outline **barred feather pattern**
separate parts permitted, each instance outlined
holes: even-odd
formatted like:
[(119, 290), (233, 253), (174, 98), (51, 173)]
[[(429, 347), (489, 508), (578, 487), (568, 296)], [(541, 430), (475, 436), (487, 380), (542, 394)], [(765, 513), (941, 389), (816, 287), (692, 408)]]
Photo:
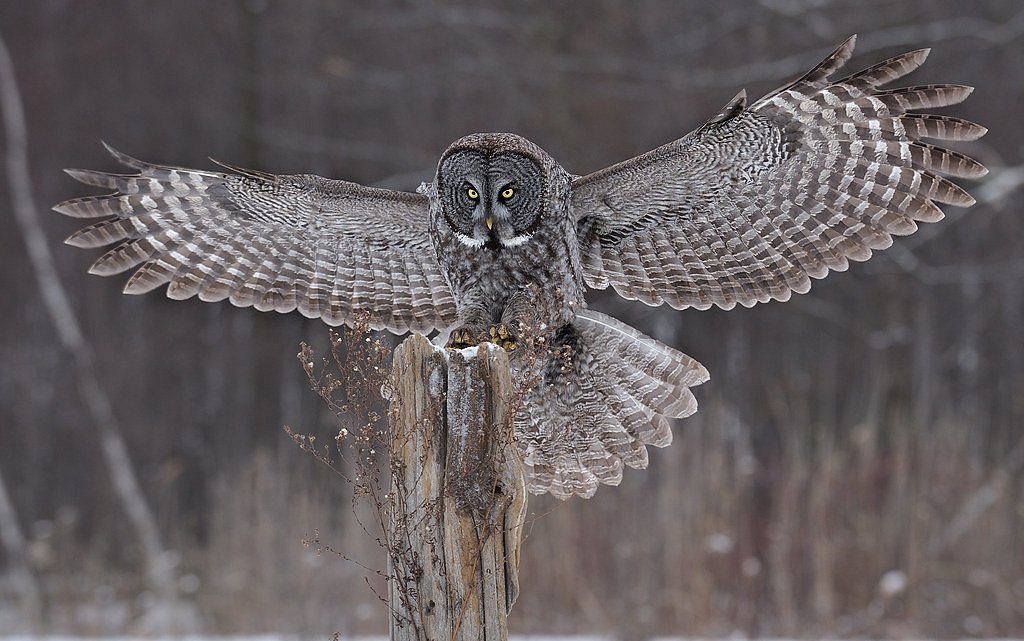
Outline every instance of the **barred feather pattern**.
[[(138, 173), (123, 175), (69, 169), (77, 180), (115, 192), (65, 201), (54, 208), (74, 218), (101, 219), (69, 237), (68, 244), (90, 248), (114, 245), (90, 269), (105, 276), (135, 269), (124, 291), (139, 294), (168, 283), (168, 297), (222, 300), (263, 310), (293, 311), (337, 325), (365, 318), (371, 327), (397, 332), (455, 328), (458, 342), (501, 336), (525, 327), (540, 328), (554, 352), (540, 363), (544, 378), (516, 413), (516, 429), (532, 491), (591, 497), (600, 483), (619, 484), (625, 467), (646, 467), (648, 445), (663, 447), (671, 441), (670, 419), (688, 416), (697, 409), (690, 388), (707, 380), (707, 371), (691, 358), (605, 315), (584, 309), (584, 284), (652, 305), (696, 308), (750, 306), (808, 291), (812, 280), (861, 260), (943, 215), (939, 205), (970, 206), (974, 199), (949, 178), (977, 178), (987, 171), (976, 160), (936, 143), (977, 140), (986, 128), (956, 117), (918, 111), (955, 105), (969, 95), (971, 88), (952, 84), (884, 88), (922, 65), (929, 50), (910, 51), (838, 80), (832, 79), (851, 56), (855, 40), (850, 38), (810, 72), (748, 106), (742, 91), (694, 133), (645, 154), (583, 177), (573, 177), (542, 149), (515, 134), (478, 134), (456, 141), (442, 157), (435, 180), (413, 195), (308, 175), (274, 175), (226, 166), (223, 173), (143, 163), (111, 149), (113, 156)], [(443, 165), (457, 151), (466, 157)]]
[(522, 452), (530, 490), (535, 493), (548, 492), (562, 500), (575, 495), (590, 498), (601, 484), (617, 485), (621, 481), (624, 467), (645, 468), (649, 462), (646, 446), (665, 447), (673, 441), (668, 419), (686, 417), (696, 412), (697, 403), (689, 388), (709, 380), (707, 370), (691, 358), (606, 315), (592, 310), (582, 310), (571, 324), (564, 327), (552, 340), (553, 354), (548, 361), (543, 382), (530, 393), (516, 415), (516, 437)]
[(124, 292), (138, 295), (168, 283), (167, 295), (175, 300), (196, 296), (205, 301), (229, 300), (238, 307), (252, 306), (261, 311), (298, 312), (334, 325), (354, 322), (360, 316), (373, 328), (401, 333), (411, 330), (423, 333), (451, 326), (457, 319), (456, 304), (439, 266), (428, 235), (429, 205), (423, 195), (372, 188), (311, 175), (275, 175), (227, 166), (229, 173), (204, 171), (145, 163), (107, 147), (113, 157), (139, 173), (124, 175), (74, 169), (66, 172), (84, 184), (116, 190), (108, 195), (77, 198), (55, 205), (54, 210), (75, 218), (101, 218), (67, 238), (67, 244), (91, 249), (116, 244), (93, 264), (89, 272), (106, 276), (134, 269)]
[(586, 284), (597, 289), (612, 287), (623, 297), (654, 305), (665, 303), (677, 309), (747, 306), (808, 291), (812, 281), (891, 245), (893, 236), (913, 234), (919, 222), (935, 222), (944, 216), (938, 204), (968, 207), (975, 199), (943, 175), (974, 179), (987, 173), (980, 163), (962, 154), (922, 140), (969, 141), (984, 135), (986, 128), (956, 117), (913, 112), (957, 104), (970, 94), (971, 87), (949, 84), (880, 89), (921, 66), (929, 50), (910, 51), (840, 80), (831, 79), (852, 53), (856, 37), (851, 37), (809, 73), (746, 107), (745, 93), (738, 94), (721, 112), (692, 134), (641, 156), (575, 180), (572, 204), (579, 226), (580, 248)]

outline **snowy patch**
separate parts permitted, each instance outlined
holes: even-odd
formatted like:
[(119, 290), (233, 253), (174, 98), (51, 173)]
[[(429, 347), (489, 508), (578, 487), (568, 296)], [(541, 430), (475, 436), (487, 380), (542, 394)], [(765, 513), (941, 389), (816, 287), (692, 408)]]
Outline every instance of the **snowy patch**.
[(431, 370), (428, 383), (428, 392), (432, 397), (437, 398), (444, 392), (446, 384), (446, 380), (440, 368)]
[(890, 570), (881, 577), (878, 587), (881, 594), (886, 597), (892, 597), (901, 593), (905, 590), (908, 584), (908, 577), (902, 570)]

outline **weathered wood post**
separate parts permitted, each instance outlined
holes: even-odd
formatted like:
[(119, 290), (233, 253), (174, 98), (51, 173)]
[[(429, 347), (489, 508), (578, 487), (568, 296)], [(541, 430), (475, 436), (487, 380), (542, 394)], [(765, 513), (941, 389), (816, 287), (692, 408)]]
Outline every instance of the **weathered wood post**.
[(395, 349), (393, 374), (394, 390), (391, 407), (391, 443), (392, 491), (389, 527), (389, 599), (392, 611), (390, 631), (392, 641), (505, 641), (508, 637), (506, 617), (518, 594), (518, 567), (521, 535), (526, 513), (527, 492), (521, 459), (514, 442), (511, 408), (513, 386), (506, 352), (487, 342), (478, 348), (458, 351), (437, 349), (421, 336), (412, 336)]

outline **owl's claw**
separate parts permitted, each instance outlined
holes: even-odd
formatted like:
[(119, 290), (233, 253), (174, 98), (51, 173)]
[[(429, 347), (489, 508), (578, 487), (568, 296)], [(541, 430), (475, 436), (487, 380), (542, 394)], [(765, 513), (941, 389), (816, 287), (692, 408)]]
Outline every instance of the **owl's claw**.
[(449, 338), (447, 346), (451, 348), (458, 349), (475, 346), (479, 344), (479, 342), (470, 330), (465, 328), (453, 330)]
[(488, 340), (493, 343), (501, 347), (507, 351), (513, 351), (517, 346), (516, 337), (508, 328), (504, 323), (495, 326), (491, 326), (488, 331)]
[(514, 351), (518, 345), (517, 336), (504, 323), (497, 325), (493, 325), (480, 335), (468, 328), (460, 328), (453, 331), (450, 335), (447, 346), (454, 349), (459, 349), (476, 346), (483, 342), (491, 342), (501, 347), (507, 351)]

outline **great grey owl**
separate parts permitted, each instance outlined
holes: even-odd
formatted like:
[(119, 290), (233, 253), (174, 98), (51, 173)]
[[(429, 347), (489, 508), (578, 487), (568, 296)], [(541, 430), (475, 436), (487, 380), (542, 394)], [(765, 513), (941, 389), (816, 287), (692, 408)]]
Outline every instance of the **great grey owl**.
[(929, 50), (909, 52), (837, 81), (831, 77), (852, 55), (852, 36), (809, 73), (748, 106), (743, 91), (696, 131), (648, 153), (585, 176), (573, 176), (536, 145), (514, 134), (475, 134), (456, 141), (441, 155), (434, 181), (410, 194), (308, 175), (275, 175), (230, 167), (225, 173), (143, 163), (111, 149), (113, 156), (138, 173), (123, 175), (69, 169), (75, 179), (116, 192), (62, 202), (55, 210), (79, 218), (104, 218), (69, 237), (68, 244), (91, 248), (118, 242), (89, 271), (106, 276), (137, 267), (124, 291), (141, 294), (166, 283), (168, 297), (223, 301), (260, 310), (293, 311), (337, 326), (363, 313), (373, 328), (401, 332), (450, 331), (449, 345), (460, 347), (488, 340), (513, 350), (528, 336), (549, 346), (541, 377), (517, 413), (516, 426), (531, 489), (561, 497), (593, 495), (599, 483), (618, 484), (624, 466), (646, 467), (647, 445), (666, 446), (672, 438), (668, 419), (693, 414), (697, 404), (688, 388), (708, 380), (707, 370), (689, 357), (607, 316), (585, 309), (585, 288), (613, 288), (621, 297), (677, 309), (746, 306), (809, 291), (811, 280), (860, 260), (943, 215), (936, 203), (969, 207), (973, 197), (939, 174), (977, 178), (987, 170), (969, 157), (921, 140), (975, 140), (987, 130), (963, 119), (915, 111), (959, 103), (972, 89), (957, 84), (888, 89), (880, 87), (915, 70)]

